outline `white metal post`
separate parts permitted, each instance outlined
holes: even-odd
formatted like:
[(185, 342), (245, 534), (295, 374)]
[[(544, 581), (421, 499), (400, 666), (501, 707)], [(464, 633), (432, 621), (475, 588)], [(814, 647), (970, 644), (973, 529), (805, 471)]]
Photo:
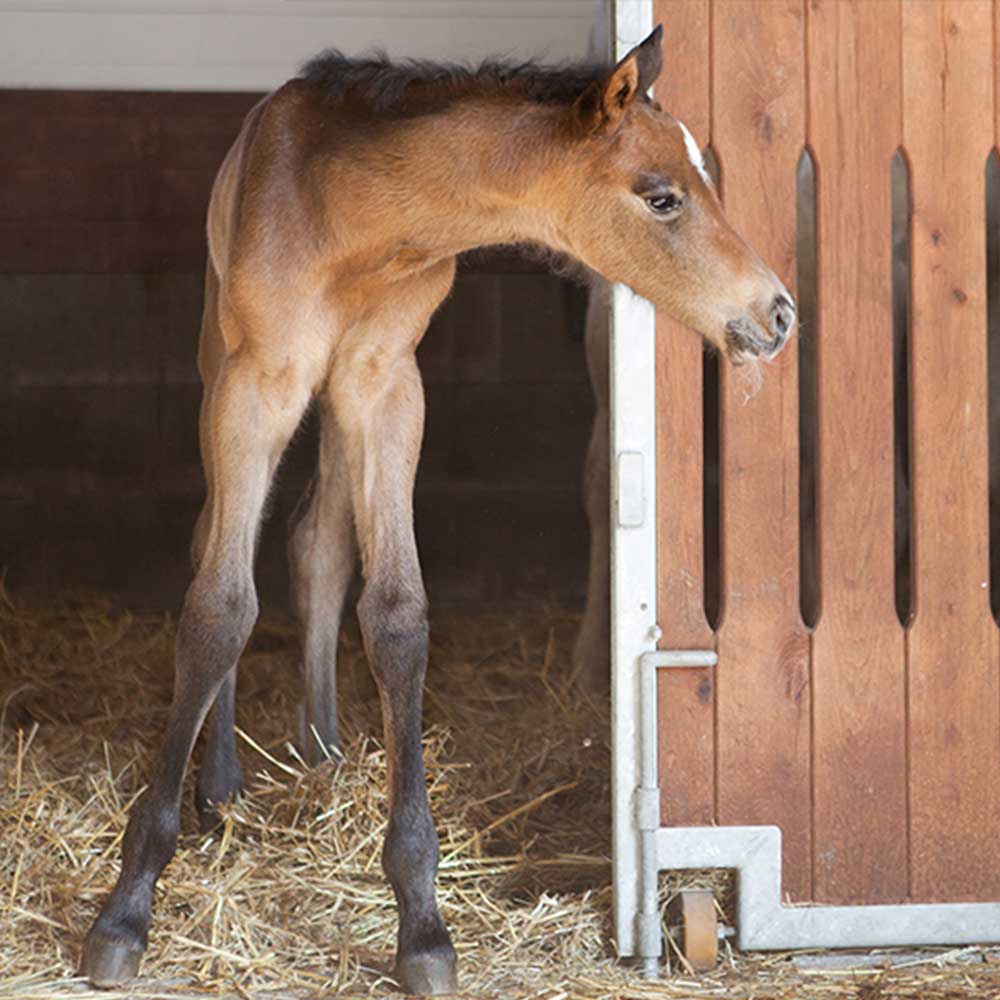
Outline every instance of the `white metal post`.
[[(626, 956), (636, 954), (641, 854), (635, 811), (635, 793), (640, 784), (640, 657), (656, 646), (655, 393), (655, 316), (652, 306), (623, 286), (615, 286), (611, 300), (610, 387), (612, 489), (611, 522), (612, 608), (613, 846), (614, 907), (616, 940), (619, 954)], [(653, 26), (652, 0), (616, 0), (613, 8), (615, 52), (618, 59), (649, 34)]]

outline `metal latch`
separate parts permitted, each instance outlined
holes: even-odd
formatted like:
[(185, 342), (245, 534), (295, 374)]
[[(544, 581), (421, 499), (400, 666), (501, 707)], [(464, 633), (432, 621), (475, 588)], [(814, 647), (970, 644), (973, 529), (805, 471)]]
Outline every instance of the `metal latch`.
[(641, 654), (640, 661), (644, 676), (649, 669), (672, 668), (701, 668), (717, 666), (718, 656), (716, 650), (673, 649), (651, 651)]

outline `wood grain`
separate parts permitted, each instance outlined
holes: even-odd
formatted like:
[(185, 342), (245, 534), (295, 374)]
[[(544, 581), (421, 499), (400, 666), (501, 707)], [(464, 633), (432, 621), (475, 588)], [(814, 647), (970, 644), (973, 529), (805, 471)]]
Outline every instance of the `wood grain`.
[(998, 898), (1000, 887), (1000, 733), (997, 632), (989, 607), (988, 499), (984, 229), (984, 166), (994, 125), (993, 4), (979, 0), (903, 4), (903, 133), (912, 173), (913, 316), (911, 361), (913, 550), (915, 617), (908, 638), (912, 892), (919, 899)]
[[(745, 402), (745, 383), (738, 371), (723, 366), (722, 409), (722, 510), (723, 608), (719, 635), (718, 710), (718, 820), (725, 824), (778, 824), (783, 831), (784, 890), (797, 900), (810, 899), (811, 873), (809, 641), (799, 611), (797, 346), (795, 339), (765, 371), (764, 385), (755, 398)], [(803, 5), (801, 0), (744, 0), (717, 5), (714, 18), (713, 59), (713, 141), (721, 166), (726, 209), (730, 219), (790, 287), (794, 287), (796, 165), (804, 142), (805, 78)]]
[(809, 80), (809, 141), (818, 162), (818, 330), (802, 333), (817, 338), (818, 394), (818, 510), (821, 617), (813, 635), (814, 773), (814, 899), (843, 903), (903, 900), (907, 896), (906, 811), (905, 664), (904, 634), (894, 605), (893, 416), (893, 358), (890, 158), (901, 141), (899, 58), (899, 3), (895, 0), (813, 0), (808, 10)]
[[(698, 337), (666, 316), (659, 315), (656, 334), (658, 623), (663, 631), (660, 648), (714, 648), (714, 638), (704, 613), (702, 345)], [(694, 825), (714, 822), (714, 671), (710, 669), (660, 670), (658, 697), (660, 727), (659, 760), (662, 823), (673, 825)], [(656, 91), (660, 103), (689, 127), (703, 149), (710, 139), (709, 0), (666, 1), (655, 4), (654, 19), (666, 25), (664, 70)]]
[(204, 218), (213, 177), (244, 116), (258, 95), (65, 92), (0, 92), (0, 142), (4, 193), (0, 195), (0, 273), (43, 274), (185, 273), (202, 271), (205, 251)]

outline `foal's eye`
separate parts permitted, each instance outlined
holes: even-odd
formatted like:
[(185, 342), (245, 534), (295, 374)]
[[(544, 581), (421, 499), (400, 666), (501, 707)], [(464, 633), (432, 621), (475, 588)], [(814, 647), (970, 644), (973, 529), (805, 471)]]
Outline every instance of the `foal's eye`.
[(646, 201), (651, 211), (659, 215), (669, 215), (676, 214), (682, 206), (682, 198), (678, 195), (672, 192), (647, 196)]

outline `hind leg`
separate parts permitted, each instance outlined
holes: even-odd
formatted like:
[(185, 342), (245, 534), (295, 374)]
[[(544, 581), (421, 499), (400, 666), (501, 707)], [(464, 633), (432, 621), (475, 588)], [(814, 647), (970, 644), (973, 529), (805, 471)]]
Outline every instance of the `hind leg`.
[(329, 758), (331, 749), (339, 749), (336, 691), (336, 657), (344, 600), (353, 575), (357, 556), (348, 471), (339, 428), (329, 406), (324, 404), (321, 415), (321, 435), (318, 474), (293, 515), (288, 550), (293, 604), (302, 630), (302, 648), (305, 695), (301, 722), (300, 749), (308, 764), (316, 765)]
[[(201, 832), (209, 832), (219, 824), (219, 815), (215, 805), (235, 800), (243, 793), (244, 781), (236, 751), (235, 736), (235, 700), (238, 668), (234, 665), (224, 679), (206, 722), (204, 744), (195, 790), (195, 803)], [(199, 418), (199, 441), (206, 482), (207, 496), (194, 530), (191, 547), (191, 560), (194, 573), (198, 573), (208, 541), (208, 534), (212, 519), (212, 496), (213, 490), (211, 428), (212, 393), (225, 359), (225, 347), (218, 324), (218, 280), (209, 261), (206, 275), (205, 300), (198, 355), (198, 366), (204, 389)]]
[(212, 391), (210, 404), (212, 504), (200, 566), (186, 596), (177, 631), (174, 695), (168, 724), (148, 788), (134, 806), (123, 840), (121, 873), (116, 884), (86, 938), (80, 971), (96, 986), (114, 986), (135, 976), (146, 945), (155, 883), (175, 851), (179, 830), (180, 793), (184, 773), (196, 736), (227, 674), (232, 671), (253, 627), (258, 609), (252, 574), (255, 545), (261, 513), (273, 471), (309, 400), (309, 384), (301, 372), (264, 366), (243, 350), (226, 361)]
[(235, 704), (238, 668), (235, 664), (226, 674), (216, 696), (206, 723), (206, 735), (195, 788), (195, 803), (201, 831), (208, 834), (220, 824), (220, 818), (217, 805), (235, 801), (242, 795), (244, 788), (243, 772), (238, 760), (235, 736)]
[(588, 366), (596, 409), (585, 464), (583, 499), (590, 530), (590, 556), (585, 611), (573, 650), (574, 673), (579, 682), (599, 689), (608, 687), (610, 680), (610, 449), (609, 400), (609, 340), (608, 317), (610, 284), (595, 276), (591, 281), (586, 323), (586, 345)]

